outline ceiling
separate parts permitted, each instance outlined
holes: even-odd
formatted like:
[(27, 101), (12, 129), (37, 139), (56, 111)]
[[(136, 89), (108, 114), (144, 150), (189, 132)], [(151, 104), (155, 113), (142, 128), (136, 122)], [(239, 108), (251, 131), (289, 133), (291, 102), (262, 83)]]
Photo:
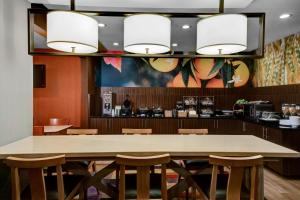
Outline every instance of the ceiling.
[[(300, 32), (300, 0), (225, 0), (225, 13), (266, 12), (266, 44), (294, 33)], [(106, 11), (136, 11), (171, 12), (187, 13), (218, 12), (219, 0), (141, 0), (76, 0), (76, 10), (83, 10)], [(200, 19), (196, 18), (172, 18), (172, 43), (178, 43), (178, 47), (174, 47), (174, 51), (181, 51), (186, 52), (191, 51), (195, 51), (196, 37), (196, 22)], [(112, 17), (98, 16), (94, 18), (108, 26), (99, 29), (99, 39), (104, 46), (110, 50), (123, 50), (123, 17)], [(253, 50), (257, 48), (258, 42), (258, 20), (248, 20), (248, 50)], [(43, 4), (50, 9), (69, 9), (69, 0), (29, 0), (30, 2)], [(46, 47), (45, 42), (45, 38), (41, 37), (36, 34), (35, 41), (38, 47)], [(290, 13), (293, 17), (283, 20), (278, 18), (283, 13)], [(180, 27), (185, 24), (191, 25), (190, 30), (184, 30)], [(118, 42), (120, 46), (114, 46), (113, 42)]]

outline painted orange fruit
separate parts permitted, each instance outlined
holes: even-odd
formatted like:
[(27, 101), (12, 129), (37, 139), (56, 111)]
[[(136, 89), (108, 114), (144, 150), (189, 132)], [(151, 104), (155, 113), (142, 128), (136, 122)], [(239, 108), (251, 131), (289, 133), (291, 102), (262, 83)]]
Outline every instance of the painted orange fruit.
[(235, 82), (234, 83), (234, 87), (239, 87), (244, 86), (248, 82), (250, 75), (250, 74), (249, 70), (247, 66), (244, 62), (240, 61), (233, 61), (233, 66), (235, 66), (239, 65), (237, 69), (235, 69), (234, 74), (232, 78)]
[(224, 84), (222, 79), (212, 78), (214, 79), (212, 79), (207, 83), (206, 88), (224, 88)]
[(213, 59), (208, 59), (198, 58), (194, 60), (194, 65), (196, 69), (195, 73), (197, 78), (203, 80), (207, 80), (211, 79), (217, 75), (219, 71), (217, 71), (214, 73), (210, 75), (209, 74), (215, 63), (215, 60)]
[[(171, 84), (170, 81), (167, 85), (167, 86), (172, 87), (186, 87), (183, 80), (182, 74), (180, 71), (174, 78)], [(201, 86), (201, 82), (199, 80), (195, 80), (192, 76), (189, 76), (188, 85), (187, 87), (194, 88), (200, 88)]]
[(179, 60), (178, 58), (150, 58), (150, 65), (156, 70), (162, 72), (169, 72), (173, 70), (177, 67)]

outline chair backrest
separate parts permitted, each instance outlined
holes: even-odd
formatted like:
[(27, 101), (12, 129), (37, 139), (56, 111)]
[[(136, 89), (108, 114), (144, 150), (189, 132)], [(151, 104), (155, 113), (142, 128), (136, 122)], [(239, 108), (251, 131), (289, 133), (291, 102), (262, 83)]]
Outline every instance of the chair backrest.
[(123, 128), (122, 130), (122, 134), (129, 135), (136, 135), (134, 134), (139, 135), (147, 135), (152, 134), (152, 129), (135, 129)]
[(64, 191), (64, 187), (62, 171), (62, 164), (65, 164), (65, 155), (60, 155), (58, 156), (49, 157), (41, 158), (27, 158), (7, 157), (4, 162), (11, 168), (11, 173), (12, 195), (12, 200), (20, 200), (21, 198), (19, 171), (19, 169), (24, 169), (28, 170), (30, 189), (31, 187), (31, 200), (46, 200), (46, 194), (45, 183), (43, 173), (43, 168), (46, 167), (56, 166), (58, 194), (58, 200), (62, 200), (65, 198)]
[(142, 200), (149, 199), (150, 183), (150, 167), (156, 165), (161, 165), (161, 199), (166, 200), (167, 198), (167, 192), (166, 169), (166, 164), (171, 161), (169, 154), (164, 154), (162, 155), (142, 157), (137, 157), (121, 155), (116, 155), (116, 163), (120, 165), (120, 170), (119, 193), (119, 200), (125, 200), (125, 166), (137, 167), (137, 199)]
[(67, 125), (68, 124), (68, 120), (59, 118), (50, 118), (49, 121), (49, 125), (52, 126), (63, 125)]
[(98, 129), (67, 129), (67, 135), (97, 135), (98, 133)]
[(207, 135), (208, 133), (208, 129), (178, 129), (178, 134), (187, 135)]
[(36, 136), (44, 135), (44, 126), (33, 126), (33, 135)]
[(210, 193), (210, 200), (215, 200), (216, 197), (218, 166), (225, 166), (230, 169), (228, 181), (227, 186), (227, 195), (226, 200), (239, 200), (241, 195), (241, 188), (243, 179), (244, 171), (247, 167), (251, 169), (251, 177), (250, 200), (254, 200), (258, 185), (257, 184), (257, 171), (258, 167), (263, 167), (263, 157), (259, 155), (258, 156), (246, 157), (231, 157), (209, 156), (209, 163), (213, 165), (211, 184)]

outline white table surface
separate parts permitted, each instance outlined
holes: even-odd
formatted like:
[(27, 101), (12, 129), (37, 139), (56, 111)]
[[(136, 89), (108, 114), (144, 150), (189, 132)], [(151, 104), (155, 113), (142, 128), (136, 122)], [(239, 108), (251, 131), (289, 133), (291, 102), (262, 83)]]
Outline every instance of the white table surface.
[(60, 136), (31, 136), (1, 147), (0, 148), (0, 159), (10, 156), (36, 157), (41, 156), (47, 156), (61, 154), (65, 154), (67, 158), (97, 159), (112, 158), (118, 154), (137, 155), (151, 155), (164, 153), (168, 153), (173, 157), (179, 158), (192, 157), (207, 157), (210, 155), (233, 156), (242, 156), (261, 155), (267, 158), (300, 157), (299, 153), (295, 151), (267, 141), (251, 135), (162, 135), (85, 135), (81, 136), (69, 135), (62, 135)]

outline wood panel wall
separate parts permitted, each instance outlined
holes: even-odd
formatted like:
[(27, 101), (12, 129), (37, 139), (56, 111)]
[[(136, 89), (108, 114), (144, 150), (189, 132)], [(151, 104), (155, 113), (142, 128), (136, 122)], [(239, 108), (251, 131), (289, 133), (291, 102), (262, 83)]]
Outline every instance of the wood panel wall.
[(296, 104), (300, 104), (300, 84), (295, 84), (293, 85), (274, 86), (268, 87), (249, 88), (245, 91), (246, 93), (246, 98), (250, 100), (268, 100), (272, 102), (275, 106), (275, 110), (278, 112), (281, 112), (281, 105), (284, 103)]
[(276, 111), (281, 112), (281, 103), (300, 103), (300, 84), (295, 85), (275, 86), (269, 87), (251, 88), (247, 87), (227, 89), (210, 89), (188, 88), (134, 88), (112, 87), (101, 87), (98, 92), (90, 95), (90, 116), (101, 116), (101, 97), (104, 92), (111, 91), (115, 96), (115, 101), (116, 105), (121, 105), (125, 98), (126, 94), (130, 95), (135, 107), (136, 108), (144, 106), (150, 107), (155, 106), (160, 106), (164, 109), (172, 109), (175, 107), (176, 101), (182, 100), (182, 96), (214, 96), (215, 100), (216, 108), (221, 109), (231, 109), (236, 100), (242, 98), (249, 100), (268, 100), (274, 103)]
[(91, 116), (97, 116), (101, 115), (101, 97), (104, 92), (111, 91), (114, 95), (116, 105), (121, 105), (125, 99), (126, 94), (129, 94), (134, 105), (134, 109), (145, 106), (150, 107), (154, 106), (155, 107), (160, 106), (164, 109), (171, 109), (175, 108), (176, 102), (182, 100), (182, 96), (214, 96), (215, 100), (216, 108), (225, 109), (231, 109), (236, 100), (240, 98), (245, 98), (247, 93), (247, 87), (240, 88), (226, 89), (210, 89), (188, 88), (135, 88), (113, 87), (102, 87), (97, 94), (90, 94), (90, 112)]

